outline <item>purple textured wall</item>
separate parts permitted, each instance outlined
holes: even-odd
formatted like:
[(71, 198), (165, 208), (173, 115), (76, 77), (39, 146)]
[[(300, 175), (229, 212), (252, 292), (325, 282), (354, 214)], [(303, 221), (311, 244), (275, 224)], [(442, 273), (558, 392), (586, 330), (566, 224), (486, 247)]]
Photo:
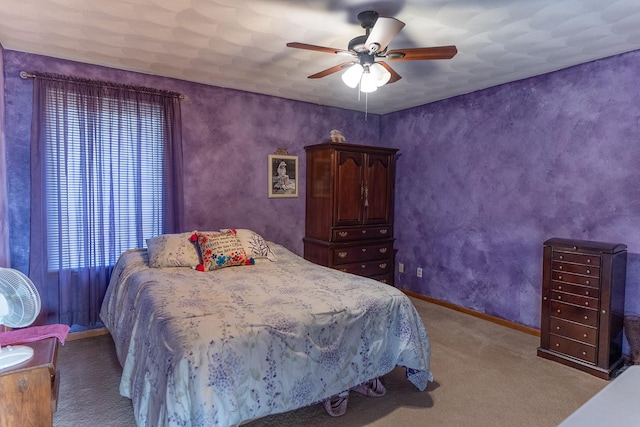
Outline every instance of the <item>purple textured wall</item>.
[(4, 70), (3, 53), (4, 49), (0, 43), (0, 267), (9, 267), (10, 263), (9, 238), (9, 227), (8, 208), (6, 195), (7, 189), (7, 182), (5, 148), (5, 138), (4, 109), (4, 77), (3, 70)]
[[(21, 80), (18, 73), (22, 70), (48, 72), (176, 91), (189, 96), (182, 103), (184, 162), (185, 174), (186, 227), (190, 229), (249, 228), (301, 255), (304, 230), (305, 198), (305, 167), (304, 146), (318, 143), (328, 138), (330, 129), (341, 129), (349, 142), (375, 144), (379, 142), (380, 116), (369, 115), (366, 122), (362, 113), (199, 84), (96, 66), (14, 51), (4, 50), (7, 116), (6, 125), (11, 232), (10, 236), (12, 265), (27, 272), (28, 262), (29, 202), (29, 146), (32, 99), (32, 80)], [(286, 147), (291, 155), (299, 155), (299, 197), (291, 199), (268, 199), (267, 194), (267, 156), (279, 147)]]
[[(399, 147), (396, 187), (396, 244), (399, 262), (405, 263), (405, 273), (396, 275), (400, 287), (533, 327), (539, 327), (542, 242), (552, 236), (622, 242), (629, 246), (627, 312), (640, 314), (640, 143), (640, 89), (635, 81), (640, 73), (640, 52), (634, 52), (542, 76), (379, 117), (348, 111), (171, 79), (128, 72), (4, 50), (6, 123), (12, 266), (26, 270), (28, 262), (29, 146), (32, 81), (19, 79), (18, 71), (45, 71), (179, 91), (190, 98), (183, 102), (186, 216), (187, 228), (209, 229), (234, 226), (253, 229), (301, 254), (304, 229), (304, 186), (298, 199), (267, 199), (267, 155), (283, 145), (300, 158), (300, 182), (305, 179), (304, 146), (324, 140), (331, 128), (343, 130), (349, 142)], [(424, 268), (424, 278), (415, 278), (415, 267)]]
[[(381, 140), (401, 149), (397, 165), (395, 228), (398, 252), (397, 261), (405, 264), (405, 274), (396, 274), (399, 287), (533, 327), (539, 328), (543, 241), (551, 237), (561, 237), (626, 243), (629, 251), (626, 311), (640, 313), (640, 142), (640, 84), (640, 50), (545, 75), (386, 115), (381, 118)], [(423, 279), (416, 277), (416, 267), (424, 268)]]

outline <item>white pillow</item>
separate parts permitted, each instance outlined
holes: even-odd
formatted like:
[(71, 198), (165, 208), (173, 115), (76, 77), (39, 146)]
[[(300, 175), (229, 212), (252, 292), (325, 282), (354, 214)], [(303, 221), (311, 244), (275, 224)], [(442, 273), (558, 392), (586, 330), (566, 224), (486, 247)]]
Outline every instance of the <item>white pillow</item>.
[(277, 260), (276, 256), (270, 248), (262, 236), (248, 229), (221, 229), (222, 232), (231, 231), (235, 232), (249, 258), (259, 259), (264, 258), (274, 261)]
[(200, 259), (198, 251), (194, 243), (189, 240), (193, 232), (174, 234), (166, 234), (151, 238), (146, 240), (149, 257), (149, 265), (156, 268), (169, 267), (189, 267), (194, 268), (200, 263)]

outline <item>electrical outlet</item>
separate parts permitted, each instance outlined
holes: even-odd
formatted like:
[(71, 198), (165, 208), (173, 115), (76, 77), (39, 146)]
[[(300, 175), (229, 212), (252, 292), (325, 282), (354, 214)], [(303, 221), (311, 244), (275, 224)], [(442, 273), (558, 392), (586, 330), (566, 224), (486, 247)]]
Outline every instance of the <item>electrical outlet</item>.
[(418, 278), (422, 278), (422, 268), (419, 268), (418, 266), (417, 271), (417, 276)]
[(403, 263), (399, 263), (398, 266), (398, 272), (400, 273), (404, 273), (404, 265)]

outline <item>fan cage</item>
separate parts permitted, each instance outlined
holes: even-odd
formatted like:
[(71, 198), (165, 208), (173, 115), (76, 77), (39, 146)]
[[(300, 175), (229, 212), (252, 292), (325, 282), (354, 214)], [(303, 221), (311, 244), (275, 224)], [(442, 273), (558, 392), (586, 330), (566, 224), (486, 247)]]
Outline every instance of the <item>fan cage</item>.
[(6, 268), (0, 268), (0, 295), (5, 298), (8, 306), (8, 313), (4, 316), (0, 318), (0, 324), (14, 328), (24, 327), (30, 325), (37, 317), (40, 311), (41, 305), (39, 294), (34, 284), (28, 277), (18, 270)]

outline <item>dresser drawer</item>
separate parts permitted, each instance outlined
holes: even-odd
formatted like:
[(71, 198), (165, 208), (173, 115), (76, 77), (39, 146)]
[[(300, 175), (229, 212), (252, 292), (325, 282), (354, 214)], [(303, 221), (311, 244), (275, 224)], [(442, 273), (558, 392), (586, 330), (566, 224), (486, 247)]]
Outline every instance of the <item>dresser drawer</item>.
[(376, 226), (374, 227), (363, 227), (345, 228), (333, 229), (333, 241), (340, 242), (367, 239), (373, 239), (392, 238), (392, 228), (389, 226)]
[(344, 264), (374, 260), (379, 259), (388, 259), (393, 252), (393, 241), (380, 244), (371, 244), (355, 246), (334, 248), (332, 258), (334, 265)]
[(594, 277), (599, 277), (600, 273), (600, 267), (588, 265), (567, 263), (558, 261), (554, 261), (551, 268), (555, 271), (570, 273)]
[(597, 329), (553, 317), (550, 318), (550, 333), (579, 341), (594, 346), (597, 344)]
[(559, 271), (552, 271), (551, 278), (555, 281), (561, 281), (596, 288), (600, 288), (600, 281), (598, 277), (594, 277), (575, 274)]
[(550, 349), (588, 362), (594, 364), (596, 363), (596, 355), (597, 357), (596, 347), (559, 336), (552, 334), (550, 336)]
[(560, 291), (591, 298), (599, 298), (599, 292), (597, 288), (593, 288), (584, 286), (574, 285), (565, 282), (551, 281), (551, 291)]
[(370, 277), (381, 276), (389, 273), (392, 266), (391, 258), (381, 260), (349, 264), (344, 264), (333, 267), (341, 271), (363, 276)]
[(586, 265), (601, 266), (601, 260), (600, 256), (591, 254), (581, 254), (577, 253), (565, 252), (554, 251), (553, 256), (553, 260)]
[(595, 327), (597, 326), (597, 321), (598, 311), (594, 309), (585, 308), (555, 301), (551, 301), (550, 305), (551, 307), (551, 311), (550, 315), (559, 318), (576, 322), (585, 325)]
[(556, 291), (551, 291), (551, 299), (554, 301), (559, 301), (564, 302), (568, 304), (572, 304), (588, 308), (597, 309), (599, 301), (597, 298), (586, 297), (577, 295), (571, 293)]

